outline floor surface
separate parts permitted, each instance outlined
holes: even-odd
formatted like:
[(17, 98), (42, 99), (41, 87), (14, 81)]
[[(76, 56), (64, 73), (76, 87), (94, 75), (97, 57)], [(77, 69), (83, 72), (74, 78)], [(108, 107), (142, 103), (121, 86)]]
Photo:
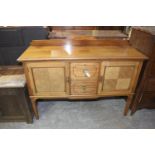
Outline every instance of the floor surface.
[(155, 128), (155, 110), (149, 110), (145, 109), (137, 111), (133, 116), (128, 115), (127, 117), (123, 116), (123, 109), (125, 104), (125, 100), (123, 99), (101, 99), (103, 100), (91, 101), (57, 101), (39, 102), (38, 106), (39, 110), (40, 118), (39, 120), (34, 120), (33, 124), (28, 124), (20, 122), (21, 123), (0, 123), (0, 128), (11, 129), (24, 129), (28, 128), (41, 129), (97, 129), (134, 129), (139, 128), (137, 129)]

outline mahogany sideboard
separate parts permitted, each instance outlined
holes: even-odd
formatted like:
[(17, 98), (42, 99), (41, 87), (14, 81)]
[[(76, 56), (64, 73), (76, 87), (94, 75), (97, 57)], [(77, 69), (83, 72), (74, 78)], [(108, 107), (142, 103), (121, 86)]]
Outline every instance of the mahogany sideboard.
[(130, 39), (130, 43), (133, 47), (137, 49), (142, 53), (146, 55), (149, 59), (145, 64), (142, 70), (142, 71), (138, 85), (137, 89), (136, 90), (136, 94), (133, 101), (132, 110), (132, 115), (136, 110), (144, 108), (149, 108), (155, 109), (155, 28), (153, 31), (153, 27), (134, 27), (132, 31)]
[(39, 119), (39, 116), (36, 104), (37, 99), (58, 99), (62, 98), (71, 99), (93, 99), (108, 96), (127, 96), (127, 101), (124, 110), (124, 115), (127, 115), (135, 90), (143, 62), (148, 58), (136, 49), (130, 46), (127, 40), (122, 41), (118, 40), (62, 40), (57, 39), (53, 40), (32, 41), (30, 46), (27, 49), (17, 60), (23, 63), (23, 64), (27, 81), (28, 87), (33, 109), (36, 119)]

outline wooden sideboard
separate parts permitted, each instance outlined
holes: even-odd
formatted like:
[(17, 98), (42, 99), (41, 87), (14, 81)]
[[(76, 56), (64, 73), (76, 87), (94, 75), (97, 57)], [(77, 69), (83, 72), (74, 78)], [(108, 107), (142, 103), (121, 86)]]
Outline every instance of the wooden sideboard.
[(118, 40), (60, 40), (52, 40), (32, 41), (31, 45), (18, 59), (18, 61), (22, 62), (24, 67), (26, 77), (30, 96), (34, 113), (37, 119), (39, 118), (36, 102), (39, 99), (58, 99), (62, 98), (73, 99), (93, 99), (108, 96), (127, 96), (127, 102), (124, 109), (124, 115), (126, 115), (131, 104), (137, 82), (141, 69), (143, 62), (147, 57), (134, 48), (130, 46), (127, 40), (122, 41)]

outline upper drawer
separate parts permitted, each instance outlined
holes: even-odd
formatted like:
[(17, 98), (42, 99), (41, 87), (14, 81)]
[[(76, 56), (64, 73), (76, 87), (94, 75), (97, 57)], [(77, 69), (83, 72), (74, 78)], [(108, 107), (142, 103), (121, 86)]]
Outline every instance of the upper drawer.
[(71, 79), (78, 80), (96, 80), (98, 79), (99, 67), (99, 63), (97, 62), (88, 62), (84, 63), (78, 62), (80, 63), (76, 62), (78, 63), (71, 63)]

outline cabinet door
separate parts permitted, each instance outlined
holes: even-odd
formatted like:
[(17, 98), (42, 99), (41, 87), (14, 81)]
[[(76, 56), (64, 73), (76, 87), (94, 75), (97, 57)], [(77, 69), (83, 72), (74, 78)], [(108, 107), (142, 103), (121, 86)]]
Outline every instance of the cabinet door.
[(31, 95), (35, 95), (52, 96), (58, 96), (62, 97), (68, 94), (68, 85), (67, 80), (69, 75), (68, 72), (68, 63), (60, 62), (39, 62), (37, 63), (29, 63), (27, 64), (28, 70), (29, 87), (31, 88), (32, 93)]
[(100, 77), (98, 93), (101, 94), (108, 95), (112, 94), (119, 95), (125, 95), (134, 92), (134, 91), (141, 68), (141, 63), (134, 61), (128, 61), (130, 62), (124, 61), (126, 62), (122, 61), (104, 61), (106, 62), (102, 62), (101, 65)]

